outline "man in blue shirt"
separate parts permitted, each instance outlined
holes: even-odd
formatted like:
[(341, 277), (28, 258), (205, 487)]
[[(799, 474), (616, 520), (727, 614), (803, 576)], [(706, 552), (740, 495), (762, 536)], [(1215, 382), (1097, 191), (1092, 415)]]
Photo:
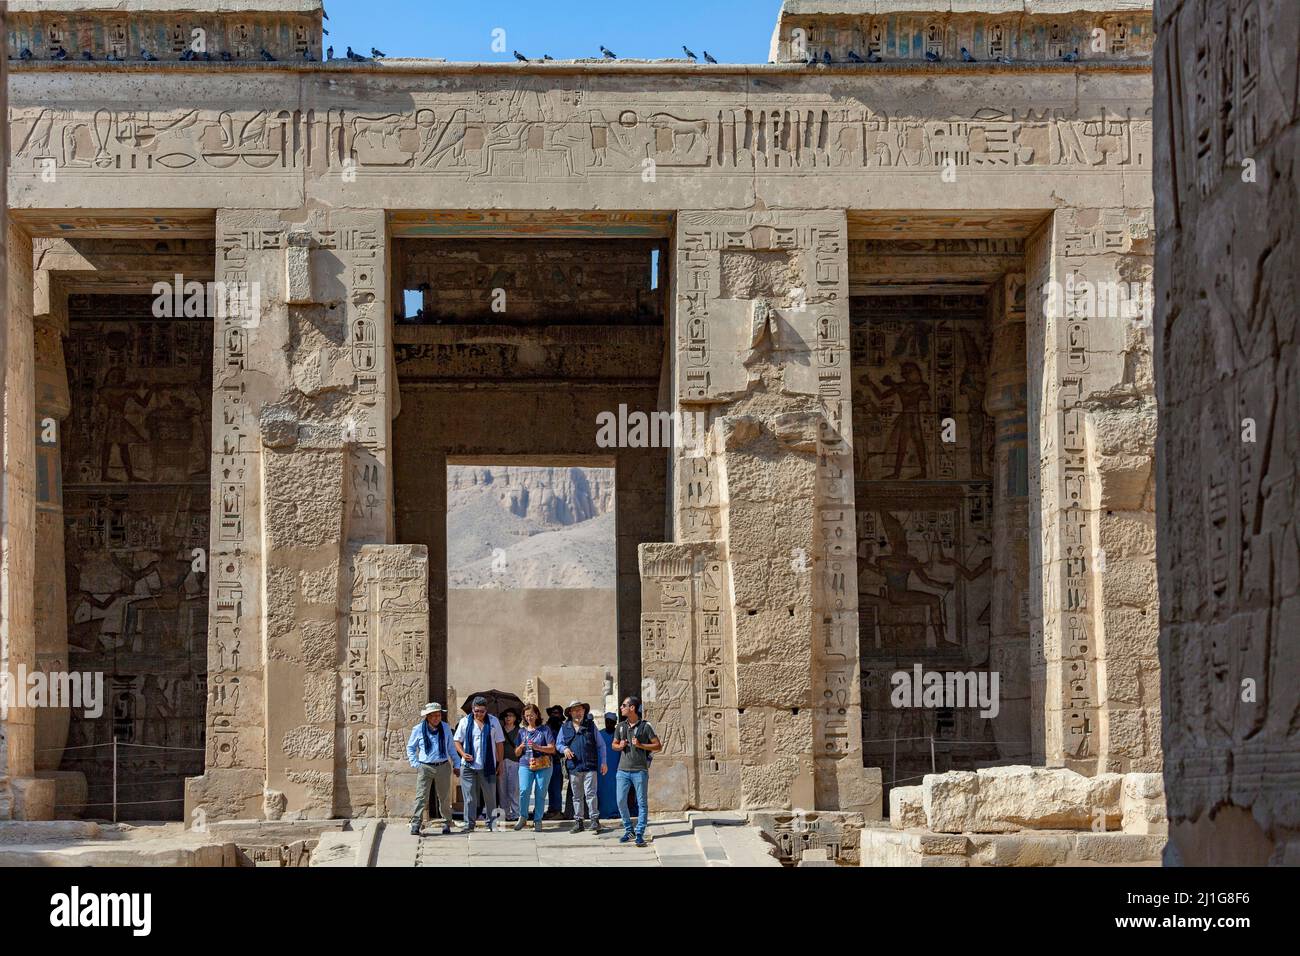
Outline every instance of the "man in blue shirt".
[(454, 746), (450, 728), (443, 720), (443, 710), (439, 703), (428, 703), (421, 712), (421, 720), (413, 729), (407, 745), (408, 758), (412, 767), (417, 769), (417, 790), (410, 831), (413, 836), (420, 836), (424, 810), (428, 802), (431, 787), (436, 789), (438, 809), (443, 821), (442, 834), (451, 833), (452, 787), (452, 773), (459, 775), (460, 757)]
[(460, 721), (453, 738), (461, 761), (460, 779), (464, 803), (464, 816), (467, 832), (474, 830), (480, 806), (486, 813), (488, 832), (495, 831), (497, 771), (504, 761), (504, 733), (498, 719), (487, 712), (487, 699), (478, 695), (471, 703), (471, 712)]

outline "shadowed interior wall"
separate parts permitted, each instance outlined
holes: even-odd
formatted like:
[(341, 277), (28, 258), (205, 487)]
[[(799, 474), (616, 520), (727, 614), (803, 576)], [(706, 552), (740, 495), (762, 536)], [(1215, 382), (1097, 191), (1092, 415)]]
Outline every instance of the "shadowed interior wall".
[(205, 319), (154, 318), (149, 296), (75, 296), (70, 300), (67, 363), (72, 412), (64, 424), (62, 463), (70, 670), (104, 673), (105, 714), (95, 720), (74, 709), (62, 769), (84, 772), (88, 785), (87, 817), (111, 815), (114, 737), (118, 740), (118, 797), (121, 819), (181, 819), (183, 778), (202, 772), (207, 661), (207, 578), (193, 569), (193, 549), (208, 548), (212, 348), (212, 322)]
[[(924, 671), (965, 671), (989, 667), (992, 536), (992, 427), (982, 409), (989, 342), (983, 295), (856, 296), (852, 302), (855, 421), (855, 474), (858, 530), (860, 651), (862, 663), (864, 762), (883, 768), (886, 784), (896, 775), (902, 786), (916, 784), (931, 768), (930, 735), (960, 742), (935, 744), (939, 771), (997, 758), (991, 727), (972, 709), (893, 707), (891, 674), (921, 664)], [(954, 443), (942, 441), (943, 418), (955, 420)]]

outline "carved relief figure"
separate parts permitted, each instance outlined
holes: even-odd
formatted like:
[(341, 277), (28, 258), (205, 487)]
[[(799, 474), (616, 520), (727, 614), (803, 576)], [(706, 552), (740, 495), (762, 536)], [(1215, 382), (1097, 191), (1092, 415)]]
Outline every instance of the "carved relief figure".
[(923, 414), (930, 410), (930, 386), (922, 376), (920, 367), (915, 362), (905, 362), (902, 367), (903, 380), (897, 383), (887, 374), (883, 379), (884, 389), (879, 388), (869, 377), (865, 380), (879, 401), (887, 402), (897, 398), (900, 410), (891, 428), (887, 444), (893, 446), (895, 451), (894, 468), (890, 478), (900, 478), (908, 445), (915, 451), (918, 471), (913, 477), (927, 478), (926, 446), (923, 429)]

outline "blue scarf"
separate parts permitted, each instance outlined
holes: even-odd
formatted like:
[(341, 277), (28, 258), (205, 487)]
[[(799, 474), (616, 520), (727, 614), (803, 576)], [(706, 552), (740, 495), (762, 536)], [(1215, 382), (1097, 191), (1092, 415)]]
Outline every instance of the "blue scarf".
[(421, 725), (423, 732), (425, 754), (430, 758), (430, 762), (438, 762), (447, 760), (443, 725), (440, 721), (437, 737), (437, 746), (435, 755), (434, 736), (426, 719)]
[[(491, 725), (492, 719), (491, 715), (487, 715), (484, 722), (485, 753), (482, 759), (483, 765), (482, 774), (491, 775), (495, 773), (495, 748), (492, 742)], [(472, 714), (467, 715), (468, 724), (463, 747), (469, 758), (467, 763), (471, 764), (475, 762), (474, 741), (476, 723), (474, 718)]]

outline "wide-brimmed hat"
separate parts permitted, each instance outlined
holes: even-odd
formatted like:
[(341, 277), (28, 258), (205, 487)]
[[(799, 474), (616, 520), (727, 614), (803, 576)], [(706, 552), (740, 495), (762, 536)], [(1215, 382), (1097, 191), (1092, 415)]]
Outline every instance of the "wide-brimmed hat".
[(441, 704), (434, 702), (430, 702), (423, 708), (420, 714), (421, 719), (432, 713), (443, 713), (443, 708)]
[(590, 706), (586, 703), (578, 700), (574, 700), (564, 710), (565, 715), (568, 716), (571, 710), (576, 707), (583, 707), (586, 713), (590, 713)]

